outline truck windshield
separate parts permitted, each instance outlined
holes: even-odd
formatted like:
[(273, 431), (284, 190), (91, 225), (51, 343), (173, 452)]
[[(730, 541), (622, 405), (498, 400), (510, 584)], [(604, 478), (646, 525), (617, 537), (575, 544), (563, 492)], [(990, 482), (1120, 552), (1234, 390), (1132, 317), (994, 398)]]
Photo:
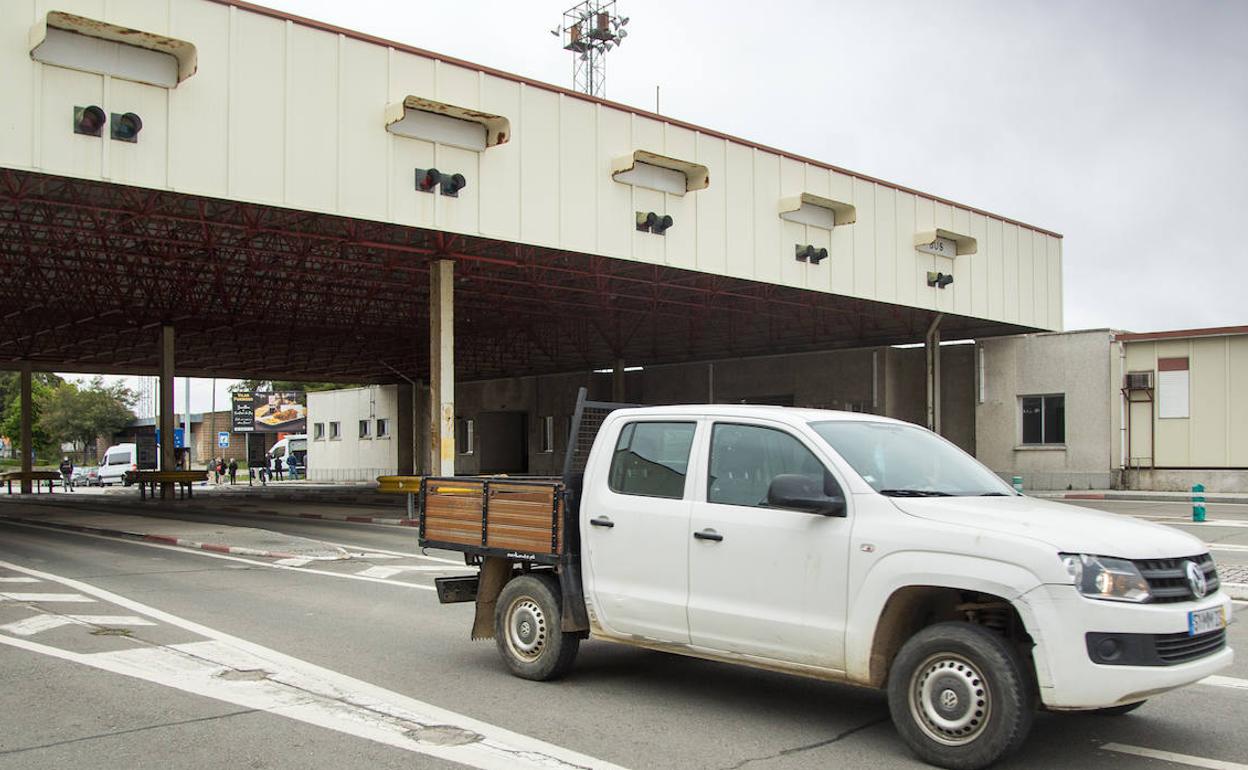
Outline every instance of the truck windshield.
[(828, 421), (812, 423), (812, 428), (874, 489), (884, 495), (899, 497), (983, 496), (1014, 496), (1014, 490), (991, 471), (950, 443), (925, 430), (912, 425), (857, 420), (853, 421)]

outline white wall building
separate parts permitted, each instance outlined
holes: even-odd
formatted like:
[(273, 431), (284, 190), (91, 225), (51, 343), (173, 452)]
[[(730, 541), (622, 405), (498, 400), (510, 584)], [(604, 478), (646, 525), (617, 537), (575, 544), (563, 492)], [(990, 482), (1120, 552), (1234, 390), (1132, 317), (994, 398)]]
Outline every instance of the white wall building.
[(398, 388), (392, 384), (330, 391), (308, 393), (308, 479), (323, 481), (370, 481), (381, 475), (396, 474), (398, 467)]

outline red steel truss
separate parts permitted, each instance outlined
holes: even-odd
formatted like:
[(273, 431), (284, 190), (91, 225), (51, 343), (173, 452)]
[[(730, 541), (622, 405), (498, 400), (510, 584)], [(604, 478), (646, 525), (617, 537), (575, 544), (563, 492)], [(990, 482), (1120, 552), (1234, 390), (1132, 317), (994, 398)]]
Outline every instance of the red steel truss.
[[(361, 382), (424, 378), (428, 364), (427, 315), (428, 264), (439, 257), (456, 261), (456, 375), (462, 380), (582, 370), (613, 365), (616, 360), (650, 364), (919, 341), (930, 319), (930, 311), (655, 265), (350, 218), (0, 168), (0, 367), (26, 359), (47, 370), (151, 374), (157, 367), (159, 326), (172, 323), (176, 331), (176, 367), (181, 375)], [(948, 314), (942, 325), (945, 338), (1019, 333), (1026, 329)]]

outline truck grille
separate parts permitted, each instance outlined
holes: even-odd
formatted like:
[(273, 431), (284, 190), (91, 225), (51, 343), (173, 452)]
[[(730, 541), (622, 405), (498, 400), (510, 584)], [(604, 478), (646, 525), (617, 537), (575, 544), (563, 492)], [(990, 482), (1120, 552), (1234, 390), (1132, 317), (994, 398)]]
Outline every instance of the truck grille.
[(1191, 590), (1186, 574), (1186, 562), (1195, 562), (1205, 575), (1207, 586), (1206, 596), (1218, 591), (1219, 583), (1215, 564), (1209, 553), (1200, 556), (1166, 559), (1135, 560), (1134, 563), (1148, 584), (1153, 603), (1168, 603), (1188, 601), (1196, 599)]
[(1157, 654), (1167, 665), (1182, 663), (1200, 658), (1222, 649), (1225, 645), (1225, 628), (1193, 636), (1183, 633), (1155, 635), (1155, 646)]

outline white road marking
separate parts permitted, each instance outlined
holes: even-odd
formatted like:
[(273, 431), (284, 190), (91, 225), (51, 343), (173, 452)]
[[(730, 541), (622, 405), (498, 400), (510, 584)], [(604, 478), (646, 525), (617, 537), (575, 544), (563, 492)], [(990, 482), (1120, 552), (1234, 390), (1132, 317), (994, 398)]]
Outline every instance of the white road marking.
[(1248, 521), (1217, 519), (1208, 519), (1203, 522), (1194, 522), (1188, 517), (1139, 516), (1134, 516), (1137, 518), (1152, 522), (1169, 524), (1174, 526), (1217, 527), (1248, 528)]
[(297, 567), (301, 567), (311, 562), (311, 558), (287, 558), (276, 560), (274, 563), (279, 565)]
[(1216, 543), (1206, 543), (1205, 546), (1211, 550), (1235, 552), (1248, 552), (1248, 545)]
[(0, 583), (34, 583), (41, 582), (36, 579), (28, 577), (0, 577)]
[(1243, 679), (1216, 675), (1212, 675), (1196, 682), (1200, 684), (1248, 690), (1248, 679)]
[(66, 625), (87, 625), (105, 627), (153, 626), (157, 624), (136, 616), (76, 615), (64, 615), (40, 614), (12, 623), (0, 626), (0, 631), (4, 631), (22, 636), (29, 636)]
[(355, 574), (362, 576), (381, 578), (388, 578), (408, 571), (423, 572), (447, 572), (449, 568), (438, 566), (396, 566), (390, 567), (374, 566)]
[(90, 603), (96, 600), (78, 594), (58, 593), (14, 593), (0, 592), (0, 601), (6, 600), (23, 602), (46, 603)]
[(0, 562), (4, 566), (33, 574), (207, 638), (203, 641), (159, 647), (133, 639), (134, 647), (120, 651), (84, 654), (17, 638), (0, 636), (1, 644), (46, 655), (300, 721), (401, 749), (487, 770), (508, 770), (526, 768), (623, 770), (616, 765), (535, 739), (363, 682), (181, 618), (84, 583)]
[[(310, 574), (413, 588), (433, 592), (437, 589), (432, 585), (387, 579), (364, 577), (355, 574), (308, 568), (299, 568), (246, 558), (238, 556), (143, 541), (127, 538), (109, 536), (94, 533), (70, 531), (23, 522), (2, 521), (8, 525), (51, 532), (151, 548), (174, 551), (182, 554), (235, 562), (272, 569), (293, 571), (302, 574)], [(437, 559), (451, 563), (450, 560)]]
[(462, 559), (450, 559), (431, 556), (420, 553), (395, 551), (386, 549), (368, 548), (362, 546), (326, 541), (320, 541), (329, 545), (364, 552), (368, 555), (377, 554), (383, 556), (414, 558), (466, 567)]
[(1116, 743), (1108, 743), (1100, 747), (1105, 750), (1192, 766), (1206, 768), (1213, 770), (1248, 770), (1248, 765), (1244, 764), (1213, 759)]

